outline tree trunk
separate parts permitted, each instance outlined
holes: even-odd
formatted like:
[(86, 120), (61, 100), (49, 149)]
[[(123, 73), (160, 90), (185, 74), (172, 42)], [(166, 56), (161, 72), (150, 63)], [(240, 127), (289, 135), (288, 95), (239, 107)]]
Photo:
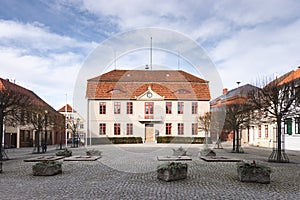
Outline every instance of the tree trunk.
[(35, 148), (37, 148), (37, 153), (40, 153), (40, 147), (39, 143), (40, 139), (39, 134), (40, 136), (40, 132), (38, 129), (35, 133)]
[(235, 129), (233, 132), (233, 147), (232, 151), (235, 152), (236, 148), (236, 143), (235, 142), (236, 138), (235, 133)]
[(236, 152), (239, 153), (239, 145), (240, 147), (239, 140), (239, 128), (237, 128), (236, 131)]
[(4, 121), (4, 117), (3, 113), (0, 113), (0, 173), (2, 173), (2, 168), (3, 152), (3, 145), (2, 147), (3, 142), (3, 138), (4, 132), (3, 134)]
[(282, 158), (282, 151), (281, 136), (281, 119), (278, 119), (277, 117), (277, 158), (276, 158), (278, 162), (281, 162)]

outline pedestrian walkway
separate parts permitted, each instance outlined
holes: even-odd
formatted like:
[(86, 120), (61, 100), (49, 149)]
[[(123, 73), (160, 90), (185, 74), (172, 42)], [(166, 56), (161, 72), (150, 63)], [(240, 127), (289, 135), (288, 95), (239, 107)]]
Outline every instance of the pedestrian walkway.
[[(270, 184), (241, 183), (237, 178), (236, 163), (216, 162), (206, 162), (198, 158), (203, 145), (159, 144), (101, 145), (89, 147), (71, 148), (73, 155), (85, 155), (86, 150), (94, 149), (102, 151), (102, 157), (96, 161), (71, 161), (63, 162), (63, 174), (49, 177), (32, 176), (32, 167), (33, 163), (23, 162), (24, 158), (34, 157), (38, 154), (31, 154), (32, 150), (27, 148), (8, 150), (7, 155), (13, 159), (3, 162), (3, 174), (0, 174), (0, 189), (1, 199), (99, 199), (219, 199), (298, 199), (300, 192), (299, 188), (300, 182), (300, 155), (298, 151), (286, 151), (292, 163), (268, 163), (267, 159), (271, 152), (271, 149), (244, 146), (245, 154), (230, 153), (230, 143), (223, 143), (223, 149), (215, 149), (217, 155), (249, 161), (255, 160), (259, 163), (268, 164), (272, 169), (271, 180)], [(156, 167), (163, 162), (157, 160), (157, 156), (163, 156), (172, 155), (172, 150), (181, 146), (186, 149), (193, 161), (186, 161), (188, 165), (188, 179), (174, 182), (164, 182), (156, 178)], [(57, 147), (48, 147), (48, 152), (42, 155), (54, 155)]]

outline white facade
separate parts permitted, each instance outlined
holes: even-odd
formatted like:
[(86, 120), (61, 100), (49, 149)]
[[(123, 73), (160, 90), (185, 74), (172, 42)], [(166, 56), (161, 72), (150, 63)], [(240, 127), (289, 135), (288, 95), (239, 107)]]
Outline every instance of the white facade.
[[(86, 137), (85, 125), (85, 121), (83, 117), (77, 112), (72, 109), (73, 108), (68, 105), (66, 105), (67, 109), (65, 109), (65, 106), (60, 109), (59, 112), (65, 116), (67, 131), (67, 139), (73, 137), (72, 134), (74, 134), (73, 131), (76, 131), (82, 142), (84, 142)], [(71, 125), (72, 127), (72, 128), (70, 127)]]
[[(164, 136), (200, 137), (205, 137), (205, 132), (198, 132), (198, 125), (193, 136), (192, 132), (193, 126), (197, 125), (197, 118), (202, 114), (209, 111), (209, 101), (185, 100), (167, 100), (153, 91), (149, 86), (148, 90), (134, 100), (110, 100), (92, 99), (88, 100), (88, 108), (89, 124), (88, 123), (90, 138), (113, 137), (141, 137), (143, 142), (148, 141), (156, 141), (155, 135)], [(129, 101), (132, 103), (132, 114), (127, 113)], [(120, 124), (120, 134), (118, 135), (115, 130), (116, 124)], [(100, 114), (100, 109), (101, 105), (105, 105), (105, 114)], [(179, 105), (177, 104), (183, 105), (182, 113), (178, 114)], [(120, 106), (120, 113), (115, 114), (115, 107)], [(167, 104), (172, 106), (170, 112), (166, 109)], [(103, 133), (103, 126), (105, 126), (105, 133)], [(193, 106), (194, 104), (194, 112), (192, 112)], [(132, 133), (130, 129), (132, 123)], [(150, 111), (152, 106), (153, 112)]]
[(284, 133), (284, 141), (285, 149), (294, 150), (300, 150), (300, 118), (297, 116), (288, 118), (283, 122), (284, 132), (281, 133)]

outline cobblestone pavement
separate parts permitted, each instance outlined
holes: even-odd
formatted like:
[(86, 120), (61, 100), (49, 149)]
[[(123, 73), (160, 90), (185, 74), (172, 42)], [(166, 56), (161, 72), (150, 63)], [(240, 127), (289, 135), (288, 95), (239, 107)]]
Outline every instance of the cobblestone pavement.
[[(7, 153), (11, 159), (3, 162), (3, 172), (0, 176), (0, 200), (13, 199), (131, 199), (299, 199), (300, 195), (300, 151), (286, 151), (292, 163), (270, 163), (266, 162), (272, 150), (268, 149), (253, 147), (244, 147), (245, 154), (230, 153), (230, 146), (225, 144), (223, 149), (216, 149), (217, 155), (246, 160), (250, 161), (255, 160), (259, 163), (263, 163), (269, 165), (272, 169), (271, 180), (271, 184), (242, 183), (237, 178), (236, 167), (236, 163), (224, 162), (206, 162), (200, 159), (198, 153), (204, 147), (201, 145), (186, 145), (174, 144), (170, 145), (154, 144), (150, 145), (146, 144), (138, 144), (134, 145), (103, 145), (88, 147), (72, 148), (73, 155), (85, 155), (86, 149), (96, 149), (102, 151), (102, 158), (96, 161), (63, 161), (63, 174), (48, 177), (32, 176), (32, 162), (23, 162), (24, 158), (36, 157), (38, 154), (31, 154), (31, 149), (26, 148), (22, 149), (10, 150)], [(188, 165), (188, 175), (187, 179), (173, 182), (164, 182), (156, 178), (156, 167), (163, 162), (157, 161), (157, 156), (168, 155), (172, 155), (172, 148), (177, 148), (181, 146), (188, 149), (188, 153), (193, 159), (193, 161), (187, 161)], [(55, 148), (48, 148), (49, 150), (45, 155), (55, 155)]]

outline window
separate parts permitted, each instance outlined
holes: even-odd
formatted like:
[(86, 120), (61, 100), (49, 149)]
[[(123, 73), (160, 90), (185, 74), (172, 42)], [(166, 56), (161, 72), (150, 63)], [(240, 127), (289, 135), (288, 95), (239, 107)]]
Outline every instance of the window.
[(196, 123), (192, 123), (192, 135), (197, 135), (198, 131), (198, 124)]
[(268, 138), (268, 125), (265, 125), (265, 138)]
[(154, 115), (153, 117), (154, 109), (154, 103), (152, 102), (145, 102), (145, 119), (153, 119)]
[(198, 102), (192, 102), (192, 114), (197, 114), (198, 110)]
[(104, 123), (100, 123), (99, 126), (99, 135), (106, 135), (106, 124)]
[(182, 123), (178, 123), (178, 135), (184, 135), (184, 124)]
[(99, 114), (106, 114), (106, 103), (104, 102), (100, 102), (99, 105)]
[(127, 129), (126, 134), (129, 135), (133, 135), (133, 124), (131, 123), (129, 123), (128, 122), (127, 127), (126, 131)]
[(176, 93), (181, 94), (188, 94), (192, 92), (189, 91), (184, 89), (180, 89), (176, 91)]
[(298, 117), (299, 118), (295, 118), (295, 134), (300, 134), (300, 118)]
[(115, 123), (114, 126), (114, 135), (120, 135), (120, 123)]
[(145, 102), (145, 114), (153, 114), (153, 104), (155, 103), (151, 102)]
[(287, 134), (292, 135), (292, 119), (290, 118), (286, 119), (284, 121), (284, 133)]
[(121, 102), (114, 102), (114, 114), (120, 114), (121, 112)]
[(178, 114), (183, 114), (184, 104), (183, 102), (178, 102)]
[(258, 128), (258, 138), (261, 138), (261, 125), (259, 125)]
[(80, 129), (84, 129), (84, 124), (82, 122), (80, 125)]
[(133, 114), (133, 103), (131, 102), (127, 102), (127, 114)]
[(166, 114), (172, 114), (172, 102), (166, 102)]
[(166, 123), (166, 135), (171, 135), (172, 123)]

